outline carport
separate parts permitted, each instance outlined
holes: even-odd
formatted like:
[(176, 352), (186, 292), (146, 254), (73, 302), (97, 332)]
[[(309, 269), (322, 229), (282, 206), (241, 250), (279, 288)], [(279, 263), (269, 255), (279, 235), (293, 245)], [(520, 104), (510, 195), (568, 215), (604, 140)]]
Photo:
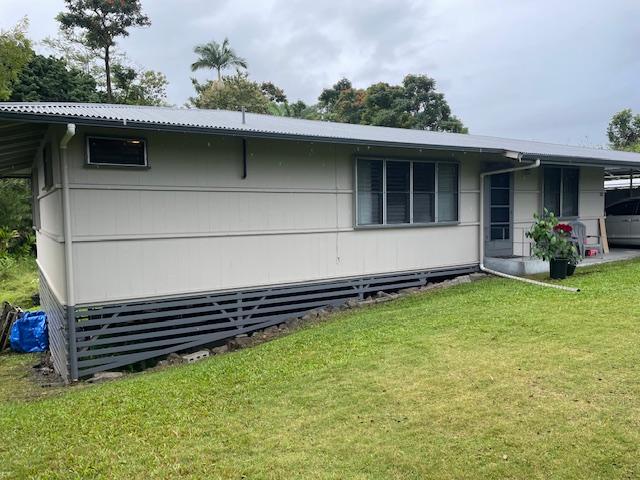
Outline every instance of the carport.
[(0, 121), (0, 177), (25, 178), (31, 178), (35, 154), (38, 150), (43, 140), (46, 126), (40, 124), (30, 123), (23, 123)]

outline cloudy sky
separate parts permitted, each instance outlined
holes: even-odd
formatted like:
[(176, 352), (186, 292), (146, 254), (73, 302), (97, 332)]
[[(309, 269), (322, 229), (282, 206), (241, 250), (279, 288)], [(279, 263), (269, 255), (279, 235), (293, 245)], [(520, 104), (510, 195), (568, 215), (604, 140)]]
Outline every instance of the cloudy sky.
[[(359, 88), (380, 81), (399, 83), (406, 73), (423, 73), (435, 78), (456, 115), (469, 127), (471, 133), (584, 145), (606, 145), (606, 127), (612, 114), (626, 107), (640, 112), (640, 4), (639, 0), (386, 0), (143, 0), (143, 7), (153, 22), (150, 28), (133, 30), (119, 45), (135, 63), (164, 72), (169, 80), (168, 101), (181, 106), (192, 93), (190, 65), (194, 60), (193, 45), (213, 40), (221, 41), (226, 35), (237, 52), (248, 60), (251, 77), (258, 81), (270, 80), (284, 88), (290, 100), (315, 101), (322, 88), (332, 85), (341, 77), (348, 77)], [(63, 8), (63, 0), (0, 0), (0, 28), (8, 28), (26, 14), (31, 19), (30, 36), (36, 41), (57, 33), (55, 14)], [(206, 71), (196, 76), (204, 80)]]

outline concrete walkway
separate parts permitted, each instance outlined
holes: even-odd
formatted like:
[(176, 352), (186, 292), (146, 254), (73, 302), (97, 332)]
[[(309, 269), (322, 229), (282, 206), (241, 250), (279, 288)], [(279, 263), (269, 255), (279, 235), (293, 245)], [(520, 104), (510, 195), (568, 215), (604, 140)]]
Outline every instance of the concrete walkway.
[(640, 257), (640, 248), (635, 249), (629, 248), (611, 248), (609, 253), (602, 258), (598, 257), (587, 257), (577, 266), (579, 267), (602, 264), (611, 262), (629, 260)]
[[(485, 260), (485, 266), (496, 271), (518, 276), (525, 276), (548, 272), (549, 266), (547, 262), (531, 257), (511, 257), (507, 258), (487, 257)], [(611, 248), (609, 253), (601, 257), (586, 257), (577, 267), (582, 267), (612, 262), (629, 260), (640, 257), (640, 248), (636, 249), (628, 248)]]

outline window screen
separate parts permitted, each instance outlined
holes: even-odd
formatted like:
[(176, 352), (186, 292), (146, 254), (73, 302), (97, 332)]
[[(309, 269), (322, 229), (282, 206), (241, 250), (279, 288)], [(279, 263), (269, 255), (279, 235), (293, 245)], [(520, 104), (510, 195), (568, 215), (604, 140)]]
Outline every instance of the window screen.
[(410, 168), (411, 164), (408, 162), (387, 161), (386, 164), (386, 184), (387, 190), (386, 198), (387, 218), (387, 223), (393, 224), (410, 223), (410, 207), (409, 203), (410, 193)]
[(557, 215), (559, 215), (560, 209), (561, 170), (558, 168), (552, 168), (544, 167), (544, 188), (543, 186), (544, 193), (544, 208)]
[(455, 164), (438, 164), (438, 221), (442, 222), (449, 221), (456, 221), (458, 216), (458, 166)]
[(544, 184), (543, 188), (544, 192), (543, 198), (544, 198), (543, 204), (546, 209), (561, 217), (578, 217), (579, 188), (579, 168), (555, 167), (545, 167), (543, 172)]
[(383, 178), (383, 160), (373, 160), (359, 159), (357, 162), (357, 203), (358, 207), (357, 218), (359, 225), (369, 225), (382, 224)]
[(146, 147), (146, 142), (140, 138), (117, 138), (95, 137), (87, 137), (87, 163), (93, 165), (132, 166), (138, 166), (142, 167), (147, 166)]
[(380, 225), (425, 224), (443, 222), (454, 222), (458, 220), (458, 165), (454, 163), (385, 159), (373, 159), (361, 158), (356, 161), (356, 171), (357, 225)]
[(435, 164), (416, 162), (413, 165), (413, 219), (414, 223), (427, 223), (435, 221)]

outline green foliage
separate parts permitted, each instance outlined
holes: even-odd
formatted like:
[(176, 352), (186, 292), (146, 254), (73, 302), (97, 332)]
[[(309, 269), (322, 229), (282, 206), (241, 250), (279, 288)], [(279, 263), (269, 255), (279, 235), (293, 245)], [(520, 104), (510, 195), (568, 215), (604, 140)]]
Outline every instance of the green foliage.
[(18, 79), (22, 70), (29, 62), (33, 55), (33, 51), (31, 47), (31, 43), (26, 34), (28, 26), (28, 21), (26, 17), (14, 27), (7, 31), (0, 31), (0, 101), (4, 101), (10, 98), (13, 86)]
[(25, 309), (33, 307), (32, 296), (38, 292), (38, 275), (35, 261), (35, 257), (28, 255), (16, 255), (0, 254), (0, 304), (5, 301)]
[(199, 45), (194, 48), (194, 53), (198, 54), (198, 60), (191, 65), (191, 70), (194, 71), (201, 69), (213, 69), (217, 71), (217, 77), (218, 81), (222, 81), (222, 71), (233, 67), (247, 69), (247, 63), (245, 59), (237, 55), (234, 50), (230, 47), (229, 40), (225, 38), (221, 45), (215, 41)]
[(296, 102), (288, 105), (289, 109), (288, 116), (299, 118), (316, 119), (320, 117), (315, 106), (307, 106), (304, 101), (299, 100)]
[(0, 179), (0, 256), (5, 254), (24, 255), (32, 254), (35, 249), (35, 237), (32, 230), (31, 194), (30, 182), (25, 179)]
[(32, 225), (31, 200), (31, 190), (29, 181), (25, 179), (0, 179), (0, 227), (19, 231), (30, 230)]
[(68, 68), (64, 60), (49, 56), (35, 55), (21, 72), (13, 88), (10, 101), (62, 101), (85, 102), (100, 102), (101, 94), (97, 91), (96, 82), (93, 77), (75, 68)]
[(349, 123), (429, 130), (439, 130), (460, 133), (469, 133), (461, 121), (452, 114), (443, 94), (436, 91), (436, 85), (434, 80), (424, 75), (407, 75), (401, 85), (391, 85), (382, 82), (374, 84), (365, 89), (355, 89), (348, 79), (341, 79), (332, 88), (323, 90), (318, 99), (318, 108), (323, 119), (340, 122)]
[(208, 81), (203, 84), (198, 83), (196, 80), (192, 80), (197, 93), (196, 97), (190, 99), (191, 104), (197, 108), (239, 110), (243, 107), (249, 112), (258, 113), (268, 113), (270, 110), (270, 102), (263, 92), (259, 84), (248, 79), (246, 74), (238, 73), (233, 76), (223, 77), (221, 81)]
[(532, 249), (533, 256), (547, 261), (557, 258), (569, 259), (574, 265), (580, 261), (577, 249), (571, 239), (570, 233), (558, 227), (567, 227), (560, 223), (554, 213), (545, 208), (542, 216), (534, 212), (534, 223), (531, 229), (526, 233), (526, 237), (532, 239), (534, 243)]
[(608, 126), (607, 132), (610, 143), (613, 148), (619, 150), (624, 150), (640, 152), (640, 114), (633, 115), (631, 109), (624, 109), (613, 116)]
[(107, 92), (107, 99), (113, 102), (113, 94), (111, 80), (111, 50), (116, 44), (115, 40), (119, 37), (125, 37), (129, 35), (129, 28), (147, 26), (151, 24), (149, 18), (142, 12), (141, 0), (65, 0), (67, 11), (59, 13), (56, 17), (60, 24), (62, 30), (74, 34), (77, 41), (91, 49), (102, 52), (102, 57), (104, 61)]
[(2, 470), (6, 478), (77, 479), (227, 478), (382, 479), (522, 479), (637, 478), (640, 413), (640, 311), (632, 305), (640, 293), (640, 261), (581, 268), (568, 282), (582, 291), (575, 295), (500, 278), (492, 278), (333, 315), (325, 321), (264, 344), (190, 364), (130, 376), (120, 381), (54, 390), (44, 399), (23, 381), (30, 369), (16, 369), (17, 355), (0, 355), (0, 429), (3, 433)]
[(278, 87), (271, 82), (263, 82), (260, 86), (260, 88), (263, 93), (268, 99), (270, 101), (277, 104), (282, 103), (287, 103), (287, 98), (284, 92), (284, 90)]
[(119, 64), (114, 64), (112, 68), (114, 102), (118, 103), (134, 105), (143, 105), (160, 106), (166, 104), (166, 87), (168, 83), (164, 74), (152, 70), (144, 71), (137, 71), (136, 69)]

